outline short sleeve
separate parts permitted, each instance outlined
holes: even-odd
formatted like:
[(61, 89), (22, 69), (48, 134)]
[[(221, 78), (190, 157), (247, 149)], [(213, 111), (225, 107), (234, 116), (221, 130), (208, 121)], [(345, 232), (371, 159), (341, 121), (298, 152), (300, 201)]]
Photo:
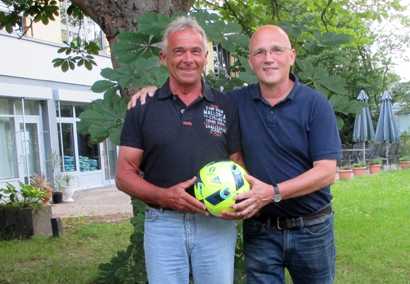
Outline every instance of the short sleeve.
[(140, 119), (139, 121), (138, 116), (141, 109), (136, 107), (127, 111), (120, 138), (120, 146), (127, 146), (136, 148), (143, 149), (143, 142)]
[(309, 150), (313, 161), (324, 160), (324, 159), (331, 160), (339, 160), (341, 157), (341, 143), (339, 133), (337, 127), (335, 114), (329, 102), (322, 96), (319, 94), (313, 106), (311, 116), (309, 122)]

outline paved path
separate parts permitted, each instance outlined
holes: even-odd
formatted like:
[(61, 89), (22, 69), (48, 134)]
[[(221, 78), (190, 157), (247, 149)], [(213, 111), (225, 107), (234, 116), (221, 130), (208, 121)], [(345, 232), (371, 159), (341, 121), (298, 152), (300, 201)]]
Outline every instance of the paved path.
[(91, 216), (95, 217), (110, 216), (132, 216), (132, 209), (130, 197), (117, 189), (113, 185), (112, 187), (108, 187), (79, 191), (75, 192), (74, 197), (75, 202), (68, 203), (52, 204), (52, 213), (53, 217), (59, 217), (64, 218), (68, 217)]

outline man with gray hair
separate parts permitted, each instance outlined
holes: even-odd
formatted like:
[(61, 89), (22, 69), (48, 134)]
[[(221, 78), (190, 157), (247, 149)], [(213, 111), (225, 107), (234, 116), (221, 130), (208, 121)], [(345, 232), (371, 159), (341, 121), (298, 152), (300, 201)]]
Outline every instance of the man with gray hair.
[(195, 20), (188, 17), (181, 17), (172, 22), (165, 31), (160, 59), (168, 68), (169, 79), (144, 105), (140, 105), (128, 111), (121, 135), (121, 143), (117, 166), (116, 182), (119, 189), (147, 204), (148, 208), (145, 215), (144, 246), (146, 265), (149, 284), (180, 284), (189, 283), (189, 275), (191, 271), (195, 283), (229, 284), (233, 282), (234, 258), (236, 239), (236, 222), (209, 216), (203, 204), (195, 199), (191, 194), (196, 175), (201, 167), (212, 161), (231, 159), (241, 163), (238, 115), (236, 108), (229, 97), (223, 96), (205, 84), (201, 76), (207, 61), (207, 41), (205, 33)]

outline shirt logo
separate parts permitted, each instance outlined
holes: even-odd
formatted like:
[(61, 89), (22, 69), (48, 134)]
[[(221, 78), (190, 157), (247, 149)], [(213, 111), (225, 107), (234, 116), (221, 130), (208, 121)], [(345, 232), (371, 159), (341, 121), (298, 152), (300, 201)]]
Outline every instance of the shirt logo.
[(220, 136), (226, 133), (226, 116), (223, 110), (221, 109), (216, 105), (206, 105), (203, 112), (204, 118), (204, 124), (206, 129), (209, 129), (211, 135)]

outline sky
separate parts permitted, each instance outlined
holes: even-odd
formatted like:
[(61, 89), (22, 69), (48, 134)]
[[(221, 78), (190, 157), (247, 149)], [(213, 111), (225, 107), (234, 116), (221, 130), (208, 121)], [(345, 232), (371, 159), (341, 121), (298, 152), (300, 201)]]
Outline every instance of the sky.
[[(394, 65), (392, 70), (401, 77), (401, 81), (410, 81), (410, 42), (409, 40), (405, 46), (401, 46), (400, 50), (392, 50), (390, 51)], [(376, 22), (371, 25), (371, 28), (380, 33), (387, 35), (394, 34), (400, 36), (406, 35), (410, 35), (410, 28), (404, 28), (400, 21), (393, 19), (385, 20), (381, 22)], [(405, 15), (410, 16), (410, 0), (400, 0), (401, 4), (408, 8), (400, 13)], [(372, 49), (377, 50), (378, 43), (376, 42)]]
[[(394, 61), (397, 65), (395, 66), (395, 70), (401, 77), (403, 82), (404, 81), (410, 81), (410, 47), (407, 47), (404, 51), (402, 55), (397, 56)], [(406, 5), (407, 9), (404, 13), (410, 16), (410, 0), (401, 0), (401, 4)], [(405, 33), (410, 34), (410, 28), (406, 30), (398, 28), (394, 31), (400, 33)]]

